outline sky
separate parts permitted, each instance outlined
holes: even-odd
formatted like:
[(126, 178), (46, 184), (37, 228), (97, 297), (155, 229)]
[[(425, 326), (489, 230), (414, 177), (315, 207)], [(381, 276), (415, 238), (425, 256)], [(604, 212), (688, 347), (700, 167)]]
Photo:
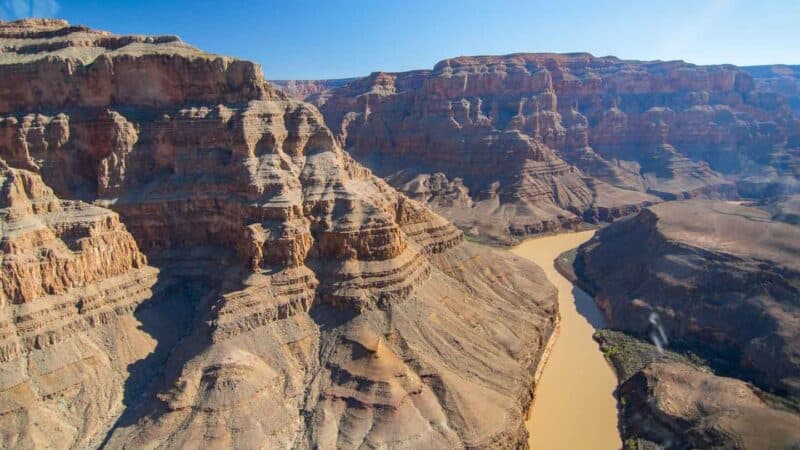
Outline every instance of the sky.
[(209, 52), (238, 57), (261, 63), (267, 79), (320, 79), (362, 76), (375, 71), (399, 71), (430, 68), (447, 57), (525, 52), (589, 52), (597, 56), (612, 55), (627, 59), (664, 60), (680, 59), (697, 64), (800, 64), (800, 0), (637, 0), (571, 0), (567, 1), (511, 0), (458, 0), (350, 1), (276, 0), (272, 1), (36, 0), (0, 0), (0, 16), (6, 20), (30, 16), (59, 17), (67, 21), (121, 34), (175, 34), (184, 41)]

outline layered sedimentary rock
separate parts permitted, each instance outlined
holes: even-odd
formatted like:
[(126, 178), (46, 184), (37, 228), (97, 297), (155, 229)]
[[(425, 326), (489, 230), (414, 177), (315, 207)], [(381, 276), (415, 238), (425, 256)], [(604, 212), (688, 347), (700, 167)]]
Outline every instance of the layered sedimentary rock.
[(797, 301), (800, 295), (800, 227), (771, 219), (772, 214), (759, 208), (700, 200), (662, 204), (646, 209), (631, 219), (618, 222), (598, 233), (595, 239), (581, 247), (576, 260), (576, 269), (580, 282), (592, 292), (613, 327), (637, 334), (646, 334), (661, 326), (670, 345), (687, 348), (706, 356), (712, 365), (725, 373), (753, 381), (763, 388), (785, 395), (799, 396), (800, 392), (800, 306)]
[[(770, 167), (754, 167), (754, 173), (743, 173), (738, 183), (740, 193), (745, 196), (752, 197), (773, 197), (797, 194), (800, 190), (800, 131), (800, 126), (795, 121), (794, 132), (789, 135), (789, 145), (782, 148), (778, 147), (769, 157)], [(800, 118), (800, 66), (775, 65), (771, 66), (754, 66), (741, 68), (753, 77), (757, 90), (777, 97), (781, 102), (786, 101), (793, 111), (795, 116)]]
[(269, 80), (270, 84), (280, 89), (294, 98), (301, 100), (306, 100), (310, 98), (318, 99), (320, 96), (324, 96), (332, 90), (345, 85), (356, 79), (354, 78), (344, 78), (340, 79), (314, 80)]
[(614, 329), (626, 332), (602, 330), (595, 336), (618, 375), (622, 433), (627, 448), (793, 448), (800, 444), (800, 365), (800, 306), (797, 301), (800, 296), (800, 228), (792, 224), (793, 198), (761, 203), (739, 204), (696, 200), (659, 204), (601, 230), (594, 239), (579, 249), (573, 267), (578, 283), (592, 293)]
[(520, 235), (573, 227), (580, 221), (612, 220), (660, 200), (693, 197), (735, 197), (739, 181), (744, 195), (760, 196), (796, 190), (799, 123), (781, 96), (756, 89), (752, 76), (733, 66), (697, 66), (681, 62), (641, 62), (579, 54), (518, 54), (503, 56), (459, 57), (438, 62), (433, 69), (398, 73), (377, 73), (307, 98), (319, 106), (339, 141), (359, 160), (407, 194), (429, 204), (469, 233), (500, 242), (512, 242)]
[[(23, 303), (81, 283), (107, 283), (133, 270), (148, 271), (138, 247), (159, 270), (157, 293), (124, 299), (127, 304), (141, 303), (129, 322), (141, 321), (136, 352), (111, 359), (129, 372), (95, 379), (81, 390), (83, 401), (108, 404), (95, 425), (66, 431), (53, 426), (48, 438), (68, 446), (172, 448), (176, 446), (289, 448), (420, 447), (438, 448), (518, 446), (527, 441), (523, 418), (531, 400), (533, 375), (556, 318), (555, 292), (537, 267), (509, 255), (464, 243), (460, 230), (416, 201), (404, 197), (344, 153), (314, 106), (290, 99), (265, 82), (256, 64), (202, 53), (172, 37), (118, 36), (56, 21), (5, 22), (0, 28), (0, 155), (13, 173), (45, 181), (38, 191), (54, 190), (61, 198), (83, 199), (81, 216), (97, 216), (100, 224), (87, 227), (107, 241), (85, 254), (37, 252), (46, 263), (59, 265), (65, 275), (21, 273), (28, 260), (4, 258), (3, 277), (20, 275), (3, 298)], [(10, 409), (2, 436), (12, 445), (26, 433), (24, 416)], [(71, 229), (37, 205), (36, 217), (73, 239)], [(77, 305), (114, 304), (114, 296), (101, 290), (98, 300), (82, 296)], [(49, 417), (71, 423), (81, 416), (77, 410), (56, 411)], [(95, 349), (77, 347), (74, 356), (83, 362)], [(3, 229), (27, 228), (3, 218)], [(118, 212), (135, 243), (108, 209)], [(33, 245), (44, 239), (41, 231), (26, 239)], [(22, 396), (17, 402), (30, 409), (32, 400)]]
[(757, 88), (761, 91), (777, 93), (785, 97), (797, 116), (800, 116), (800, 65), (768, 65), (766, 66), (747, 66), (741, 68), (754, 78)]
[(618, 391), (621, 405), (622, 431), (626, 448), (636, 449), (725, 448), (748, 449), (775, 448), (793, 448), (800, 444), (800, 415), (797, 406), (762, 391), (752, 385), (733, 378), (715, 375), (710, 369), (682, 355), (667, 351), (659, 351), (655, 346), (619, 332), (601, 330), (596, 336), (605, 354), (615, 368), (620, 384)]
[(158, 270), (147, 265), (134, 240), (114, 212), (78, 201), (59, 200), (36, 173), (10, 167), (0, 158), (0, 340), (0, 446), (7, 448), (27, 448), (53, 446), (53, 436), (58, 436), (58, 447), (85, 447), (90, 436), (105, 431), (122, 408), (127, 365), (147, 355), (154, 346), (153, 339), (138, 328), (139, 324), (132, 314), (137, 305), (151, 297)]

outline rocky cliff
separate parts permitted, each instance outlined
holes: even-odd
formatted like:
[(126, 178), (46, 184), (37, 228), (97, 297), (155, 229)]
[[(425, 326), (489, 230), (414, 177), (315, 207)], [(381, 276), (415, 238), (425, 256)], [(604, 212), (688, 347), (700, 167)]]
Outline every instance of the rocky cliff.
[(341, 79), (311, 80), (269, 80), (270, 84), (278, 88), (292, 97), (301, 100), (307, 100), (312, 97), (318, 99), (335, 89), (346, 85), (352, 81), (356, 80), (356, 78), (343, 78)]
[(7, 448), (52, 447), (54, 435), (63, 446), (86, 447), (91, 436), (105, 432), (120, 411), (128, 365), (146, 356), (155, 347), (152, 338), (138, 328), (140, 324), (132, 314), (137, 305), (151, 298), (158, 271), (146, 264), (146, 259), (115, 213), (83, 202), (59, 200), (36, 173), (10, 167), (0, 158), (0, 361), (0, 446)]
[(581, 283), (589, 289), (608, 318), (612, 327), (643, 336), (660, 326), (671, 347), (687, 348), (704, 356), (720, 372), (753, 381), (761, 387), (783, 395), (800, 396), (800, 328), (796, 325), (800, 314), (800, 267), (797, 256), (800, 252), (800, 227), (774, 220), (771, 213), (758, 208), (718, 202), (691, 201), (662, 204), (646, 209), (631, 219), (618, 222), (598, 233), (595, 239), (581, 247), (576, 260), (576, 271)]
[(314, 106), (288, 98), (265, 82), (256, 64), (204, 53), (172, 37), (119, 36), (52, 19), (0, 23), (0, 143), (2, 194), (0, 202), (3, 351), (0, 363), (0, 447), (70, 447), (339, 448), (374, 447), (492, 448), (525, 446), (524, 416), (531, 400), (532, 378), (558, 314), (555, 293), (538, 267), (507, 254), (464, 243), (459, 230), (421, 204), (398, 193), (344, 153)]
[(800, 195), (793, 195), (791, 196), (781, 197), (760, 203), (758, 206), (772, 214), (772, 220), (779, 221), (796, 225), (800, 225)]
[(800, 228), (792, 224), (794, 197), (757, 205), (747, 205), (697, 200), (659, 204), (599, 231), (595, 238), (580, 248), (573, 267), (579, 284), (591, 292), (613, 328), (629, 334), (602, 330), (596, 337), (618, 374), (621, 429), (628, 448), (793, 448), (800, 444), (800, 332), (800, 265)]
[(620, 332), (601, 330), (595, 336), (607, 358), (615, 368), (620, 383), (617, 393), (620, 400), (622, 421), (621, 426), (626, 449), (643, 449), (724, 448), (733, 449), (793, 448), (800, 444), (800, 416), (798, 406), (767, 393), (748, 383), (732, 378), (717, 375), (697, 360), (696, 354), (692, 358), (669, 351), (660, 351), (651, 343), (642, 341)]
[(742, 67), (742, 69), (753, 77), (757, 87), (760, 91), (776, 93), (784, 97), (794, 111), (797, 116), (800, 117), (800, 65), (769, 65), (767, 66), (752, 66)]
[(408, 195), (432, 206), (467, 232), (491, 240), (508, 243), (523, 235), (573, 227), (582, 221), (612, 220), (659, 201), (692, 197), (735, 197), (738, 186), (743, 196), (761, 196), (798, 190), (798, 120), (781, 96), (757, 89), (752, 77), (735, 66), (697, 66), (678, 61), (666, 62), (629, 61), (583, 54), (523, 54), (454, 58), (438, 62), (433, 69), (399, 73), (377, 73), (307, 98), (319, 106), (337, 139), (359, 160)]

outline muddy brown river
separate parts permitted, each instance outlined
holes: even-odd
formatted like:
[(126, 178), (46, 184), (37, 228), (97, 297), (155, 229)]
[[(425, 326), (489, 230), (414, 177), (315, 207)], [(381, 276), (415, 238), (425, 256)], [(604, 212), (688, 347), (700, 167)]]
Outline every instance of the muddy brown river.
[(559, 254), (578, 246), (592, 237), (594, 231), (568, 233), (528, 240), (515, 247), (511, 251), (534, 262), (544, 270), (548, 278), (557, 288), (561, 320), (559, 332), (554, 342), (535, 391), (535, 399), (526, 425), (530, 435), (530, 445), (533, 450), (578, 449), (620, 449), (622, 445), (617, 426), (617, 405), (613, 392), (616, 386), (616, 377), (592, 337), (595, 329), (604, 325), (604, 319), (590, 296), (577, 288), (555, 270), (554, 261)]

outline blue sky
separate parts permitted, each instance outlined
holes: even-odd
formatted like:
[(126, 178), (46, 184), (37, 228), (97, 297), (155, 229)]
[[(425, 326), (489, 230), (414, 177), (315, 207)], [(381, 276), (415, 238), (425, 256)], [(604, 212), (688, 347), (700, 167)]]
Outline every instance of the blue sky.
[(248, 59), (261, 63), (268, 79), (336, 78), (363, 75), (373, 71), (397, 71), (432, 67), (438, 61), (451, 56), (546, 51), (560, 52), (587, 51), (597, 55), (611, 55), (634, 59), (681, 59), (698, 64), (729, 63), (744, 65), (779, 63), (800, 64), (800, 0), (592, 1), (485, 0), (325, 1), (234, 1), (0, 0), (0, 14), (6, 19), (35, 15), (63, 17), (75, 24), (82, 24), (119, 33), (177, 34), (185, 41), (208, 51)]

